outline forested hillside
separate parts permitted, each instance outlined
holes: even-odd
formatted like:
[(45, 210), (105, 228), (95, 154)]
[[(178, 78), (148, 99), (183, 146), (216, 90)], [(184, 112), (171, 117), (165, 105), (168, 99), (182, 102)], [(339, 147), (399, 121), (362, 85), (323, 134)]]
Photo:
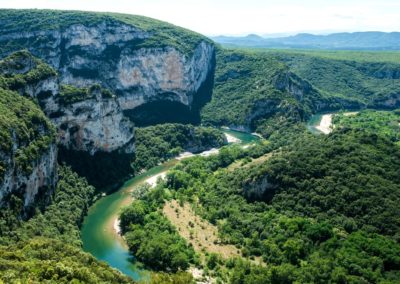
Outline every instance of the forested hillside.
[[(133, 279), (112, 268), (131, 269), (132, 275), (146, 271), (143, 281), (158, 283), (222, 283), (397, 283), (400, 279), (400, 62), (396, 52), (285, 50), (259, 50), (223, 49), (205, 37), (179, 27), (145, 17), (111, 13), (39, 10), (0, 10), (0, 283), (134, 283)], [(307, 130), (306, 124), (312, 115), (321, 112), (333, 112), (332, 134), (316, 135)], [(91, 255), (82, 251), (87, 241), (99, 241), (106, 245)], [(199, 153), (213, 148), (213, 155), (174, 159), (184, 152)], [(222, 126), (246, 132), (233, 137)], [(92, 231), (82, 229), (92, 217)], [(103, 215), (91, 214), (96, 207)], [(98, 232), (109, 233), (108, 240)], [(128, 268), (113, 263), (125, 263)], [(95, 231), (101, 238), (93, 238)]]
[[(144, 214), (158, 214), (156, 209), (168, 200), (177, 199), (181, 204), (189, 202), (198, 216), (217, 226), (223, 243), (234, 244), (246, 260), (217, 258), (216, 262), (207, 258), (207, 272), (220, 281), (232, 283), (318, 283), (331, 281), (340, 283), (355, 282), (382, 282), (395, 283), (400, 271), (399, 219), (397, 205), (400, 198), (399, 175), (400, 148), (385, 138), (358, 130), (339, 130), (328, 136), (315, 137), (307, 134), (295, 139), (282, 151), (275, 151), (262, 161), (245, 158), (253, 155), (260, 156), (255, 149), (248, 152), (233, 148), (221, 153), (218, 157), (196, 158), (184, 162), (168, 175), (166, 182), (161, 184), (158, 189), (144, 196), (142, 201), (135, 202), (122, 216), (125, 223), (133, 223), (131, 229), (138, 228), (126, 235), (133, 252), (140, 254), (152, 247), (151, 243), (142, 244), (143, 248), (136, 245), (134, 232), (145, 235), (164, 226), (164, 222), (146, 224), (150, 219)], [(250, 260), (260, 257), (266, 266), (257, 266)], [(167, 269), (173, 259), (167, 259), (161, 264), (162, 269)], [(228, 166), (234, 161), (242, 159), (242, 166)], [(187, 253), (184, 246), (175, 250)]]
[(9, 207), (3, 207), (0, 214), (1, 218), (0, 229), (0, 264), (1, 268), (0, 278), (7, 283), (11, 283), (28, 281), (34, 283), (48, 282), (53, 283), (70, 283), (74, 281), (79, 281), (85, 283), (96, 283), (100, 282), (117, 283), (132, 283), (132, 281), (121, 273), (98, 261), (93, 257), (81, 250), (81, 244), (79, 228), (87, 211), (93, 200), (94, 188), (88, 184), (86, 180), (81, 178), (68, 167), (61, 167), (59, 171), (59, 181), (50, 205), (42, 211), (37, 210), (34, 216), (26, 222), (18, 217), (23, 202), (16, 196), (12, 196)]
[(369, 132), (369, 133), (376, 134), (386, 137), (392, 141), (399, 143), (400, 139), (400, 110), (399, 109), (392, 111), (387, 111), (365, 110), (358, 113), (352, 115), (338, 114), (334, 116), (334, 123), (335, 127), (340, 128), (349, 128), (362, 129)]
[[(399, 106), (400, 67), (399, 62), (384, 54), (375, 56), (371, 53), (337, 52), (307, 51), (309, 52), (281, 51), (229, 50), (220, 49), (217, 54), (217, 66), (214, 92), (211, 102), (205, 106), (202, 112), (202, 118), (204, 123), (216, 125), (227, 125), (241, 129), (254, 130), (258, 127), (265, 128), (273, 124), (282, 124), (288, 120), (292, 122), (304, 121), (313, 113), (324, 111), (346, 109), (357, 109), (369, 107), (393, 109)], [(270, 122), (264, 120), (269, 118)]]

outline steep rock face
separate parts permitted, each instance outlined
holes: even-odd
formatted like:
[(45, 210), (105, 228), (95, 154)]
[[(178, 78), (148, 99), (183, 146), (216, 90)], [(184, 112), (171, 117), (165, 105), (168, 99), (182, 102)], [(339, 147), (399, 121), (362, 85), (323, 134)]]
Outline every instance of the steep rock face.
[(134, 149), (134, 134), (133, 123), (124, 117), (118, 102), (114, 96), (104, 98), (100, 89), (92, 87), (90, 91), (85, 89), (84, 91), (90, 93), (88, 98), (72, 103), (63, 103), (61, 96), (51, 96), (40, 101), (45, 112), (52, 120), (58, 128), (58, 140), (61, 145), (70, 150), (84, 151), (88, 152), (92, 155), (98, 151), (107, 152), (117, 151), (127, 153), (133, 153)]
[(277, 188), (277, 186), (273, 184), (269, 181), (270, 178), (266, 175), (259, 177), (256, 179), (249, 181), (245, 181), (243, 185), (242, 186), (243, 194), (247, 199), (252, 200), (268, 200), (272, 197), (274, 192)]
[(13, 153), (10, 155), (2, 155), (1, 160), (4, 161), (8, 169), (4, 174), (2, 183), (0, 183), (0, 204), (11, 194), (15, 194), (21, 196), (23, 200), (23, 206), (27, 207), (35, 202), (38, 196), (42, 199), (46, 200), (54, 189), (57, 181), (57, 147), (55, 143), (50, 144), (47, 150), (46, 150), (35, 160), (31, 162), (32, 172), (27, 173), (15, 166), (15, 152), (19, 149), (16, 140), (13, 146)]
[(59, 137), (58, 141), (64, 146), (69, 149), (88, 152), (92, 154), (98, 151), (111, 152), (116, 150), (127, 153), (132, 153), (134, 149), (133, 140), (134, 133), (133, 128), (133, 123), (123, 116), (122, 110), (115, 96), (98, 86), (94, 86), (86, 89), (70, 88), (66, 92), (60, 84), (55, 71), (49, 66), (33, 56), (28, 51), (21, 51), (13, 54), (0, 62), (0, 74), (6, 77), (5, 86), (18, 92), (23, 96), (28, 96), (38, 100), (41, 107), (45, 113), (57, 127)]
[(278, 98), (270, 98), (260, 99), (255, 102), (246, 118), (247, 125), (243, 127), (248, 131), (254, 129), (257, 119), (260, 119), (279, 116), (289, 117), (299, 121), (305, 118), (305, 112), (313, 110), (316, 108), (315, 104), (322, 98), (318, 91), (313, 88), (311, 84), (289, 71), (286, 70), (280, 73), (272, 79), (272, 85), (283, 94)]
[(400, 107), (400, 93), (396, 93), (386, 97), (380, 98), (373, 101), (372, 106), (377, 106), (381, 108), (393, 109), (396, 108)]
[(141, 49), (134, 51), (127, 49), (122, 52), (117, 67), (115, 75), (112, 79), (115, 83), (116, 92), (120, 94), (119, 99), (121, 106), (124, 110), (130, 110), (142, 104), (156, 100), (176, 101), (191, 108), (193, 97), (205, 81), (212, 70), (212, 61), (214, 50), (213, 46), (202, 41), (194, 51), (192, 57), (188, 58), (173, 48), (155, 49)]
[(213, 72), (215, 67), (213, 63), (215, 55), (214, 46), (208, 41), (199, 37), (198, 42), (190, 53), (185, 53), (167, 43), (163, 46), (146, 44), (154, 34), (111, 18), (90, 24), (75, 24), (54, 30), (40, 30), (25, 32), (6, 33), (0, 36), (0, 44), (8, 44), (12, 42), (21, 42), (31, 53), (47, 62), (59, 72), (59, 79), (61, 84), (67, 84), (79, 87), (88, 87), (97, 84), (110, 90), (117, 95), (119, 103), (123, 111), (130, 111), (143, 104), (156, 101), (173, 101), (192, 109), (194, 100), (202, 85)]
[(18, 93), (0, 88), (0, 206), (7, 204), (11, 197), (13, 195), (22, 200), (24, 209), (38, 200), (46, 202), (54, 188), (57, 181), (57, 149), (55, 135), (55, 130), (53, 126), (36, 104), (29, 99), (22, 97)]

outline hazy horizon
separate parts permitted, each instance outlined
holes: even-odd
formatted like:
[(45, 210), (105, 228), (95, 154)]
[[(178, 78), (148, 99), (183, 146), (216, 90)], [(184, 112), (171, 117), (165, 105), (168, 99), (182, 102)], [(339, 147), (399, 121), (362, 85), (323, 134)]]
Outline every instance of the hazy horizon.
[(233, 0), (207, 0), (201, 1), (185, 0), (171, 0), (167, 2), (160, 0), (148, 0), (144, 2), (133, 0), (116, 0), (112, 1), (76, 0), (38, 0), (34, 1), (24, 0), (18, 0), (10, 1), (0, 0), (0, 8), (27, 8), (73, 10), (115, 12), (142, 15), (169, 22), (195, 31), (208, 36), (217, 36), (221, 35), (234, 36), (244, 36), (250, 34), (255, 34), (263, 36), (279, 35), (283, 36), (301, 33), (326, 34), (341, 32), (353, 32), (376, 31), (389, 32), (400, 31), (400, 22), (398, 18), (400, 11), (400, 2), (393, 0), (383, 0), (378, 3), (371, 0), (327, 0), (323, 2), (316, 0), (305, 0), (300, 3), (294, 0), (282, 0), (278, 1), (266, 0), (249, 0), (245, 1)]

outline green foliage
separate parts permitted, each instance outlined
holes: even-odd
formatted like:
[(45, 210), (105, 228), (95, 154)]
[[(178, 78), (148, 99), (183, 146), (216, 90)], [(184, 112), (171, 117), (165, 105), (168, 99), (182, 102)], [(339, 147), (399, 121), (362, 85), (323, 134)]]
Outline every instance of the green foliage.
[(94, 194), (94, 188), (88, 184), (86, 180), (80, 177), (69, 168), (63, 166), (59, 168), (59, 180), (51, 204), (47, 206), (44, 212), (37, 212), (37, 214), (26, 222), (20, 221), (12, 214), (6, 214), (13, 209), (11, 204), (7, 211), (5, 208), (2, 212), (1, 224), (0, 228), (2, 243), (16, 242), (22, 240), (27, 240), (39, 236), (54, 239), (58, 239), (64, 242), (77, 246), (81, 246), (79, 228), (90, 205)]
[[(47, 150), (51, 143), (55, 143), (55, 128), (36, 104), (14, 92), (6, 90), (0, 88), (0, 152), (4, 155), (15, 155), (15, 160), (17, 168), (27, 174), (31, 173), (32, 167), (32, 163), (39, 158), (41, 154)], [(2, 162), (2, 172), (4, 172), (9, 165)], [(14, 154), (12, 149), (13, 145), (18, 145), (18, 148)]]
[(44, 80), (57, 75), (56, 71), (51, 67), (40, 60), (34, 57), (26, 50), (22, 50), (14, 53), (8, 56), (4, 59), (0, 61), (0, 86), (1, 88), (24, 92), (24, 90), (27, 86), (34, 85)]
[(143, 169), (148, 169), (155, 166), (159, 163), (176, 156), (185, 150), (189, 151), (200, 152), (212, 148), (216, 148), (220, 147), (226, 143), (225, 137), (223, 133), (215, 128), (201, 127), (196, 127), (191, 125), (175, 124), (162, 124), (141, 128), (136, 128), (135, 136), (136, 156), (133, 162), (133, 166), (136, 173)]
[(151, 269), (172, 272), (183, 271), (189, 268), (189, 265), (195, 261), (195, 254), (193, 248), (186, 243), (179, 235), (176, 230), (172, 225), (157, 209), (163, 205), (163, 200), (166, 196), (163, 188), (160, 187), (145, 195), (143, 199), (133, 202), (133, 204), (123, 210), (120, 216), (121, 223), (121, 227), (129, 247), (137, 259)]
[(97, 94), (100, 94), (100, 98), (112, 98), (115, 96), (108, 90), (103, 88), (99, 85), (95, 84), (90, 87), (86, 88), (80, 88), (70, 85), (61, 85), (60, 92), (58, 96), (59, 102), (63, 105), (70, 105), (82, 101), (89, 99), (95, 98)]
[[(219, 156), (204, 158), (199, 157), (184, 161), (167, 176), (166, 184), (176, 198), (192, 202), (197, 213), (217, 226), (222, 240), (240, 247), (244, 257), (261, 256), (268, 266), (260, 267), (239, 260), (227, 263), (225, 273), (231, 283), (292, 283), (363, 282), (395, 281), (399, 279), (400, 264), (398, 256), (400, 251), (397, 204), (400, 197), (399, 178), (399, 148), (386, 139), (379, 136), (363, 132), (346, 130), (335, 132), (328, 136), (312, 136), (306, 133), (294, 139), (265, 163), (237, 169), (232, 172), (221, 167), (251, 153), (229, 154), (233, 149), (227, 149)], [(259, 191), (259, 196), (249, 199), (248, 191)], [(209, 268), (220, 269), (211, 258)]]
[(62, 242), (57, 240), (36, 237), (31, 239), (7, 246), (8, 247), (0, 246), (0, 281), (4, 281), (4, 283), (134, 283), (131, 279), (112, 269), (104, 263), (99, 262), (92, 256), (81, 251), (81, 249), (70, 245), (66, 242)]
[(290, 95), (286, 90), (276, 87), (286, 78), (283, 78), (289, 71), (285, 65), (266, 54), (225, 50), (218, 50), (217, 55), (217, 66), (215, 78), (215, 85), (212, 98), (210, 103), (206, 105), (202, 111), (202, 121), (207, 124), (222, 125), (237, 125), (252, 126), (253, 121), (260, 117), (272, 117), (278, 114), (285, 114), (286, 117), (292, 117), (299, 119), (301, 108), (295, 98)]
[(14, 198), (8, 208), (2, 208), (0, 215), (0, 279), (6, 283), (19, 283), (18, 281), (33, 283), (131, 283), (134, 282), (106, 265), (97, 261), (94, 257), (82, 252), (79, 228), (93, 198), (94, 188), (67, 167), (59, 167), (59, 181), (50, 205), (43, 212), (39, 212), (27, 221), (21, 221), (17, 216), (20, 211), (14, 212), (22, 203), (18, 198)]
[[(399, 63), (355, 61), (349, 57), (345, 59), (339, 59), (322, 56), (317, 52), (315, 53), (311, 52), (303, 54), (299, 53), (278, 52), (273, 54), (277, 59), (286, 63), (293, 72), (309, 82), (329, 99), (337, 98), (336, 101), (340, 104), (340, 99), (348, 101), (344, 107), (358, 108), (360, 106), (384, 106), (379, 103), (400, 91), (398, 71), (400, 67)], [(339, 104), (336, 108), (340, 108)]]
[(302, 215), (324, 219), (328, 219), (337, 226), (344, 224), (355, 222), (356, 228), (371, 232), (375, 232), (400, 237), (400, 217), (396, 204), (400, 197), (400, 177), (399, 173), (400, 165), (400, 149), (386, 139), (374, 134), (369, 134), (362, 131), (343, 130), (326, 137), (312, 138), (305, 140), (289, 150), (286, 154), (272, 159), (267, 163), (248, 173), (249, 185), (258, 183), (261, 177), (268, 176), (268, 181), (275, 185), (277, 189), (272, 191), (269, 199), (275, 208)]
[(396, 142), (400, 141), (400, 110), (386, 111), (365, 110), (353, 115), (349, 115), (339, 114), (335, 115), (333, 119), (333, 123), (336, 128), (347, 128), (360, 129), (386, 137), (392, 141)]
[(156, 273), (152, 273), (150, 283), (153, 284), (190, 284), (195, 283), (193, 277), (190, 273), (186, 272), (178, 272), (173, 274), (169, 273), (160, 272)]

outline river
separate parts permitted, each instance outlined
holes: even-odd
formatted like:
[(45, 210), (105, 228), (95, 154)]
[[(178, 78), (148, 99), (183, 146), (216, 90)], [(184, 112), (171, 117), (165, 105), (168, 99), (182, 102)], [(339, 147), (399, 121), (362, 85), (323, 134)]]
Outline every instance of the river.
[[(114, 228), (114, 224), (117, 219), (122, 207), (128, 205), (132, 202), (131, 191), (138, 185), (153, 176), (157, 175), (170, 169), (179, 162), (176, 158), (158, 166), (152, 168), (144, 173), (129, 180), (120, 188), (116, 192), (101, 198), (92, 205), (88, 212), (81, 229), (81, 235), (84, 251), (88, 252), (99, 260), (107, 262), (110, 266), (119, 270), (135, 280), (139, 280), (147, 277), (146, 272), (135, 265), (134, 257), (129, 253), (128, 248), (123, 239)], [(225, 129), (222, 131), (241, 140), (242, 145), (250, 144), (260, 138), (251, 134)]]
[[(340, 112), (332, 112), (330, 113), (322, 113), (313, 115), (308, 122), (307, 125), (308, 130), (315, 134), (328, 134), (333, 131), (333, 116)], [(355, 115), (359, 112), (357, 111), (349, 111), (345, 112), (341, 112), (346, 116), (351, 115)]]

